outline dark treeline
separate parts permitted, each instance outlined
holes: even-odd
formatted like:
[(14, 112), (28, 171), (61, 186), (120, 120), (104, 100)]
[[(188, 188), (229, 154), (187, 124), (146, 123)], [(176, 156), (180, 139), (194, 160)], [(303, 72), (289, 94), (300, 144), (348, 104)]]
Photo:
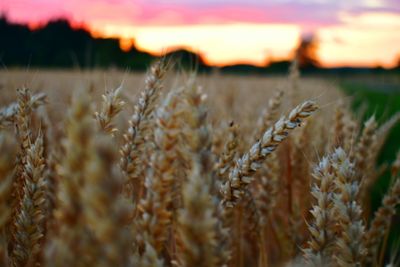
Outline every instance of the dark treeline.
[[(0, 16), (0, 23), (0, 63), (8, 67), (23, 67), (68, 68), (77, 68), (86, 69), (116, 67), (119, 68), (129, 68), (133, 70), (145, 70), (154, 59), (153, 55), (140, 51), (133, 45), (129, 51), (123, 51), (120, 47), (118, 39), (108, 38), (95, 38), (84, 28), (74, 29), (66, 19), (59, 19), (50, 21), (45, 25), (36, 29), (32, 30), (26, 25), (16, 24), (9, 22), (5, 16)], [(211, 70), (211, 67), (207, 66), (201, 56), (183, 49), (168, 53), (165, 57), (173, 57), (179, 67), (187, 69), (193, 69), (202, 72), (207, 72)], [(244, 73), (265, 73), (267, 68), (262, 68), (249, 65), (234, 65), (221, 68), (221, 72)], [(286, 72), (290, 63), (286, 61), (272, 64), (268, 68), (268, 72)]]
[[(133, 45), (129, 51), (123, 51), (120, 47), (118, 38), (94, 38), (88, 30), (82, 28), (74, 29), (66, 19), (59, 19), (51, 21), (41, 27), (32, 30), (26, 25), (10, 23), (4, 15), (0, 15), (0, 64), (7, 67), (19, 67), (72, 68), (86, 69), (115, 67), (124, 69), (128, 68), (134, 70), (146, 70), (150, 63), (156, 58), (152, 55), (139, 50)], [(303, 71), (330, 73), (345, 73), (379, 71), (380, 69), (339, 68), (335, 69), (321, 69), (315, 56), (316, 45), (310, 38), (302, 41), (297, 51), (298, 58)], [(166, 57), (173, 57), (179, 67), (192, 69), (202, 72), (209, 72), (212, 68), (206, 65), (200, 55), (182, 49), (167, 54)], [(250, 65), (234, 65), (221, 68), (220, 72), (239, 73), (286, 73), (290, 64), (289, 61), (271, 62), (267, 67), (257, 67)]]
[(124, 68), (130, 68), (136, 70), (144, 70), (154, 58), (150, 54), (139, 51), (134, 46), (128, 51), (121, 50), (118, 39), (106, 38), (95, 38), (85, 29), (73, 29), (66, 19), (59, 19), (49, 22), (44, 26), (34, 30), (30, 30), (28, 26), (10, 23), (4, 15), (0, 19), (0, 61), (6, 66), (21, 66), (69, 68), (73, 67), (86, 68), (101, 68), (114, 66)]
[(73, 67), (86, 68), (115, 66), (140, 70), (146, 68), (149, 62), (154, 58), (149, 54), (138, 51), (135, 47), (126, 52), (121, 50), (118, 39), (113, 39), (93, 38), (87, 30), (83, 29), (73, 29), (67, 20), (61, 19), (51, 21), (44, 26), (34, 30), (30, 30), (26, 25), (12, 24), (4, 16), (0, 18), (0, 34), (1, 38), (0, 47), (0, 58), (3, 64), (7, 66), (19, 66), (52, 67), (69, 68)]
[[(66, 19), (59, 19), (50, 21), (45, 25), (36, 29), (32, 30), (26, 25), (10, 23), (4, 15), (0, 17), (0, 62), (3, 66), (10, 67), (24, 67), (28, 66), (33, 67), (56, 68), (78, 68), (82, 69), (105, 68), (113, 67), (126, 69), (127, 68), (134, 70), (146, 70), (149, 65), (156, 57), (148, 53), (140, 51), (133, 45), (129, 51), (124, 51), (120, 48), (119, 39), (113, 38), (94, 38), (88, 30), (82, 28), (74, 29)], [(179, 63), (179, 67), (196, 69), (200, 71), (207, 71), (211, 69), (203, 62), (202, 58), (194, 53), (182, 49), (170, 53), (164, 56), (175, 58)]]

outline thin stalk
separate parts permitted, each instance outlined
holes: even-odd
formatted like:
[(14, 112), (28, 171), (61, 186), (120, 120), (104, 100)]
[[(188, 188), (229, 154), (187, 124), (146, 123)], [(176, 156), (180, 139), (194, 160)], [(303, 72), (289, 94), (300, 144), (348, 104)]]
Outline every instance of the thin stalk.
[(259, 247), (260, 259), (259, 266), (262, 267), (268, 267), (268, 254), (266, 251), (265, 233), (265, 229), (264, 227), (261, 231), (259, 239)]
[(383, 241), (381, 249), (379, 258), (379, 262), (378, 266), (384, 266), (384, 258), (389, 236), (391, 226), (391, 222), (390, 222), (386, 231)]
[(275, 222), (272, 220), (270, 216), (268, 218), (269, 225), (271, 226), (271, 230), (273, 237), (274, 235), (275, 240), (277, 240), (278, 251), (283, 251), (283, 247), (281, 243), (281, 240), (278, 235), (276, 231), (276, 229)]
[(238, 240), (237, 249), (238, 263), (237, 267), (244, 267), (243, 243), (242, 239), (243, 235), (242, 227), (243, 221), (242, 219), (243, 211), (241, 206), (239, 210), (238, 209), (237, 224), (237, 230)]

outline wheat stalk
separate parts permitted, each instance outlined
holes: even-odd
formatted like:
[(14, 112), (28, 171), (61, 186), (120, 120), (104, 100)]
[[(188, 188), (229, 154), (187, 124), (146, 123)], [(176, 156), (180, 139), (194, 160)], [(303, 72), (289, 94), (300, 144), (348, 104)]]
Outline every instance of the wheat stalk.
[(8, 266), (8, 256), (7, 245), (8, 237), (6, 233), (6, 227), (10, 220), (12, 211), (9, 206), (12, 186), (12, 182), (13, 174), (15, 166), (14, 166), (16, 154), (16, 150), (17, 144), (14, 139), (10, 137), (10, 135), (0, 132), (0, 151), (7, 151), (7, 153), (1, 153), (0, 156), (0, 264), (4, 266)]
[(200, 162), (196, 160), (197, 163), (193, 163), (192, 171), (183, 187), (183, 202), (184, 208), (179, 212), (178, 223), (178, 230), (182, 245), (181, 252), (182, 266), (216, 266), (217, 261), (215, 253), (216, 247), (216, 219), (214, 216), (214, 208), (210, 193), (210, 179), (207, 178), (202, 171), (202, 167)]

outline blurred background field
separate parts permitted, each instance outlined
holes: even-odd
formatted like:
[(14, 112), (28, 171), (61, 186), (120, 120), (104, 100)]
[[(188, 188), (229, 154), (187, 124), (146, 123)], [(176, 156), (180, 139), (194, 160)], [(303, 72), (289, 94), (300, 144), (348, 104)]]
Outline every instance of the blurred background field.
[[(122, 84), (124, 88), (125, 100), (132, 106), (144, 84), (144, 73), (114, 70), (109, 71), (105, 70), (86, 71), (82, 70), (57, 70), (12, 69), (0, 71), (0, 77), (1, 103), (4, 105), (15, 99), (15, 89), (26, 85), (34, 91), (48, 93), (50, 106), (57, 107), (51, 115), (54, 119), (61, 119), (69, 104), (69, 100), (73, 91), (79, 89), (90, 88), (95, 101), (100, 101), (101, 94), (112, 88), (116, 88)], [(300, 84), (302, 95), (300, 100), (315, 99), (324, 107), (327, 119), (332, 119), (334, 108), (341, 100), (350, 104), (355, 115), (361, 121), (365, 121), (374, 114), (379, 123), (384, 122), (400, 110), (400, 74), (395, 73), (365, 74), (348, 74), (342, 75), (332, 74), (308, 73), (302, 76)], [(226, 121), (232, 120), (242, 125), (244, 129), (252, 127), (270, 97), (279, 89), (290, 88), (290, 82), (286, 75), (280, 74), (271, 75), (265, 74), (222, 74), (218, 72), (197, 74), (197, 79), (208, 95), (208, 99), (211, 103), (211, 116), (215, 123), (220, 123), (221, 117)], [(380, 153), (378, 163), (392, 163), (400, 146), (400, 125), (396, 125), (392, 130), (383, 149)], [(383, 177), (379, 179), (372, 192), (372, 206), (374, 210), (379, 207), (381, 199), (390, 183), (389, 171), (386, 171)], [(187, 75), (177, 59), (178, 75), (169, 75), (166, 82), (167, 87), (173, 87), (179, 84)], [(127, 120), (129, 114), (125, 111), (120, 119), (121, 123)], [(290, 108), (287, 102), (286, 110)]]

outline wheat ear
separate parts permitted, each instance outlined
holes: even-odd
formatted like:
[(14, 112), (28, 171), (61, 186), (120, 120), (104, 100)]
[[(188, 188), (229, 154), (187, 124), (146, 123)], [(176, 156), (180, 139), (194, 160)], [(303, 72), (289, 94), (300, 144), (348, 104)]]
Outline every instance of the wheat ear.
[(129, 266), (131, 253), (131, 240), (126, 226), (129, 219), (129, 208), (120, 197), (120, 193), (122, 184), (122, 177), (116, 164), (117, 152), (115, 149), (115, 145), (108, 136), (103, 136), (98, 134), (91, 144), (92, 153), (90, 153), (89, 163), (85, 172), (86, 176), (82, 197), (83, 205), (85, 210), (84, 217), (86, 223), (98, 242), (95, 243), (96, 254), (94, 266)]
[(376, 137), (376, 133), (375, 133), (377, 126), (377, 124), (373, 115), (372, 117), (365, 122), (365, 125), (363, 130), (359, 141), (355, 149), (355, 166), (358, 172), (362, 173), (366, 173), (367, 169), (366, 169), (370, 163), (370, 155), (372, 154), (368, 153), (368, 149), (369, 150), (371, 145), (373, 144)]
[(102, 106), (100, 112), (95, 112), (95, 117), (101, 129), (105, 132), (113, 136), (119, 130), (113, 125), (112, 121), (122, 109), (125, 103), (121, 98), (122, 85), (115, 90), (109, 91), (102, 95)]
[(216, 165), (217, 173), (220, 180), (221, 181), (225, 181), (228, 177), (229, 172), (232, 167), (233, 167), (236, 154), (237, 154), (238, 140), (238, 125), (231, 122), (231, 123), (228, 130), (228, 138), (224, 146), (224, 149)]
[[(379, 142), (381, 143), (384, 143), (391, 130), (400, 120), (400, 112), (397, 112), (392, 116), (384, 123), (377, 129), (377, 139), (382, 141)], [(384, 144), (381, 144), (377, 147), (380, 147)]]
[[(231, 228), (233, 224), (233, 211), (230, 209), (223, 209), (220, 205), (217, 209), (217, 214), (219, 219), (217, 222), (217, 249), (219, 256), (217, 259), (217, 266), (227, 266), (231, 259), (232, 247), (232, 236), (230, 233)], [(222, 182), (226, 181), (228, 177), (230, 171), (234, 166), (236, 156), (238, 152), (238, 144), (239, 140), (238, 135), (238, 125), (232, 122), (229, 127), (228, 132), (229, 134), (222, 153), (216, 166), (216, 171), (218, 175), (218, 183), (215, 184), (218, 193), (218, 189)]]
[[(46, 256), (46, 264), (59, 267), (70, 266), (89, 266), (93, 262), (91, 256), (92, 244), (89, 232), (84, 222), (82, 196), (82, 187), (86, 178), (86, 171), (89, 161), (91, 150), (90, 144), (95, 132), (95, 121), (92, 116), (92, 108), (91, 101), (86, 91), (76, 91), (73, 96), (72, 106), (68, 113), (68, 118), (66, 124), (65, 154), (58, 170), (60, 177), (55, 210), (54, 215), (57, 226), (47, 247)], [(84, 256), (80, 251), (85, 251)]]
[[(11, 204), (12, 208), (12, 213), (9, 227), (9, 232), (14, 234), (16, 231), (15, 227), (16, 225), (17, 215), (19, 214), (24, 193), (25, 178), (23, 173), (27, 159), (28, 149), (30, 148), (32, 136), (31, 126), (32, 114), (31, 99), (32, 99), (30, 90), (26, 88), (17, 89), (18, 101), (16, 107), (16, 113), (14, 119), (16, 127), (16, 131), (19, 144), (19, 148), (16, 165), (15, 176), (13, 180)], [(11, 242), (11, 251), (13, 250), (13, 246), (15, 242)], [(11, 235), (11, 239), (15, 237)]]
[(264, 133), (261, 139), (254, 144), (249, 151), (242, 156), (230, 173), (227, 181), (221, 185), (221, 192), (223, 196), (222, 204), (226, 207), (231, 207), (235, 206), (242, 196), (246, 187), (252, 180), (253, 173), (257, 170), (268, 155), (272, 153), (281, 142), (286, 139), (290, 131), (298, 127), (303, 119), (311, 115), (317, 108), (316, 104), (312, 101), (306, 101), (292, 110), (287, 118), (283, 117)]
[(358, 203), (359, 183), (357, 176), (355, 172), (354, 165), (349, 159), (343, 149), (337, 148), (331, 157), (331, 162), (335, 178), (335, 183), (337, 192), (334, 197), (334, 205), (336, 218), (340, 232), (339, 236), (336, 239), (336, 252), (334, 258), (339, 266), (360, 266), (366, 251), (362, 241), (365, 228), (362, 219), (362, 209)]
[[(16, 119), (17, 114), (19, 113), (20, 105), (20, 101), (16, 102), (14, 102), (5, 107), (1, 108), (0, 111), (0, 129), (3, 128), (13, 125)], [(29, 98), (29, 106), (33, 109), (35, 109), (42, 105), (46, 103), (46, 94), (42, 93), (41, 93), (34, 95)], [(18, 95), (22, 92), (28, 90), (24, 88), (18, 90)]]
[(271, 127), (277, 118), (278, 112), (280, 107), (282, 103), (283, 92), (282, 90), (278, 90), (273, 97), (269, 100), (267, 108), (264, 109), (259, 119), (258, 120), (257, 134), (257, 138), (263, 134), (269, 127)]
[(179, 116), (177, 108), (179, 101), (178, 95), (174, 91), (168, 94), (166, 98), (156, 112), (156, 120), (155, 139), (156, 147), (150, 161), (150, 167), (146, 176), (145, 183), (146, 194), (139, 204), (139, 215), (137, 219), (139, 249), (141, 254), (146, 247), (154, 248), (158, 255), (164, 250), (164, 243), (167, 239), (168, 230), (171, 223), (172, 211), (171, 213), (172, 197), (170, 193), (175, 181), (178, 161), (177, 154), (178, 151), (176, 146), (179, 138)]
[(333, 129), (333, 135), (334, 139), (333, 144), (334, 147), (343, 147), (345, 139), (345, 123), (344, 118), (345, 120), (344, 107), (345, 107), (343, 102), (341, 101), (338, 105), (335, 110), (334, 124)]
[(191, 160), (191, 170), (187, 181), (184, 182), (182, 195), (183, 207), (179, 212), (178, 221), (178, 230), (181, 243), (181, 258), (184, 266), (216, 266), (217, 260), (216, 250), (217, 222), (215, 215), (216, 207), (213, 202), (211, 193), (212, 183), (212, 166), (211, 141), (207, 119), (206, 109), (203, 102), (204, 97), (199, 88), (192, 84), (189, 84), (185, 96), (186, 103), (184, 111), (185, 119), (184, 134)]
[(26, 264), (35, 265), (38, 261), (38, 256), (42, 249), (42, 240), (44, 233), (45, 224), (44, 220), (46, 212), (45, 210), (46, 204), (46, 181), (44, 172), (45, 162), (43, 155), (43, 137), (40, 132), (36, 140), (28, 149), (22, 173), (24, 180), (23, 195), (20, 206), (20, 210), (16, 217), (15, 226), (16, 232), (14, 235), (15, 243), (13, 248), (12, 261), (13, 266), (25, 266)]
[(392, 163), (391, 172), (392, 177), (396, 177), (399, 174), (400, 170), (400, 152), (399, 150), (396, 156), (395, 161)]
[(380, 243), (385, 234), (389, 229), (392, 217), (396, 214), (396, 208), (400, 203), (400, 180), (398, 177), (390, 188), (389, 192), (383, 198), (381, 207), (376, 211), (370, 227), (366, 233), (364, 241), (367, 249), (367, 254), (365, 258), (365, 263), (367, 264), (372, 263), (374, 257), (375, 257)]
[(217, 222), (214, 216), (214, 208), (212, 199), (210, 193), (210, 181), (202, 172), (201, 162), (193, 163), (192, 171), (183, 187), (183, 202), (184, 208), (179, 212), (178, 223), (178, 230), (183, 248), (182, 249), (181, 258), (184, 266), (216, 266), (216, 224)]
[[(372, 160), (370, 161), (375, 163), (383, 147), (384, 146), (391, 131), (398, 123), (400, 120), (400, 112), (398, 112), (392, 116), (386, 121), (376, 129), (376, 137), (375, 137), (371, 146), (367, 152), (371, 154), (372, 155), (368, 157)], [(370, 181), (374, 183), (375, 180)]]
[(333, 199), (333, 194), (335, 186), (330, 159), (328, 157), (324, 157), (314, 169), (313, 173), (314, 181), (311, 191), (312, 196), (315, 198), (315, 203), (310, 212), (314, 219), (307, 225), (310, 233), (310, 238), (308, 242), (308, 248), (304, 249), (304, 257), (310, 266), (327, 266), (330, 264), (332, 249), (334, 238), (333, 227), (335, 222), (333, 208), (334, 204)]
[(134, 112), (129, 121), (129, 126), (127, 131), (123, 136), (124, 142), (120, 150), (121, 157), (120, 160), (120, 166), (126, 177), (127, 181), (127, 186), (126, 190), (132, 194), (135, 181), (140, 178), (144, 168), (141, 160), (144, 153), (145, 137), (151, 135), (149, 121), (151, 119), (155, 106), (155, 104), (163, 87), (162, 84), (167, 68), (166, 64), (164, 60), (160, 60), (151, 66), (150, 70), (146, 76), (145, 87), (140, 96), (134, 108)]

